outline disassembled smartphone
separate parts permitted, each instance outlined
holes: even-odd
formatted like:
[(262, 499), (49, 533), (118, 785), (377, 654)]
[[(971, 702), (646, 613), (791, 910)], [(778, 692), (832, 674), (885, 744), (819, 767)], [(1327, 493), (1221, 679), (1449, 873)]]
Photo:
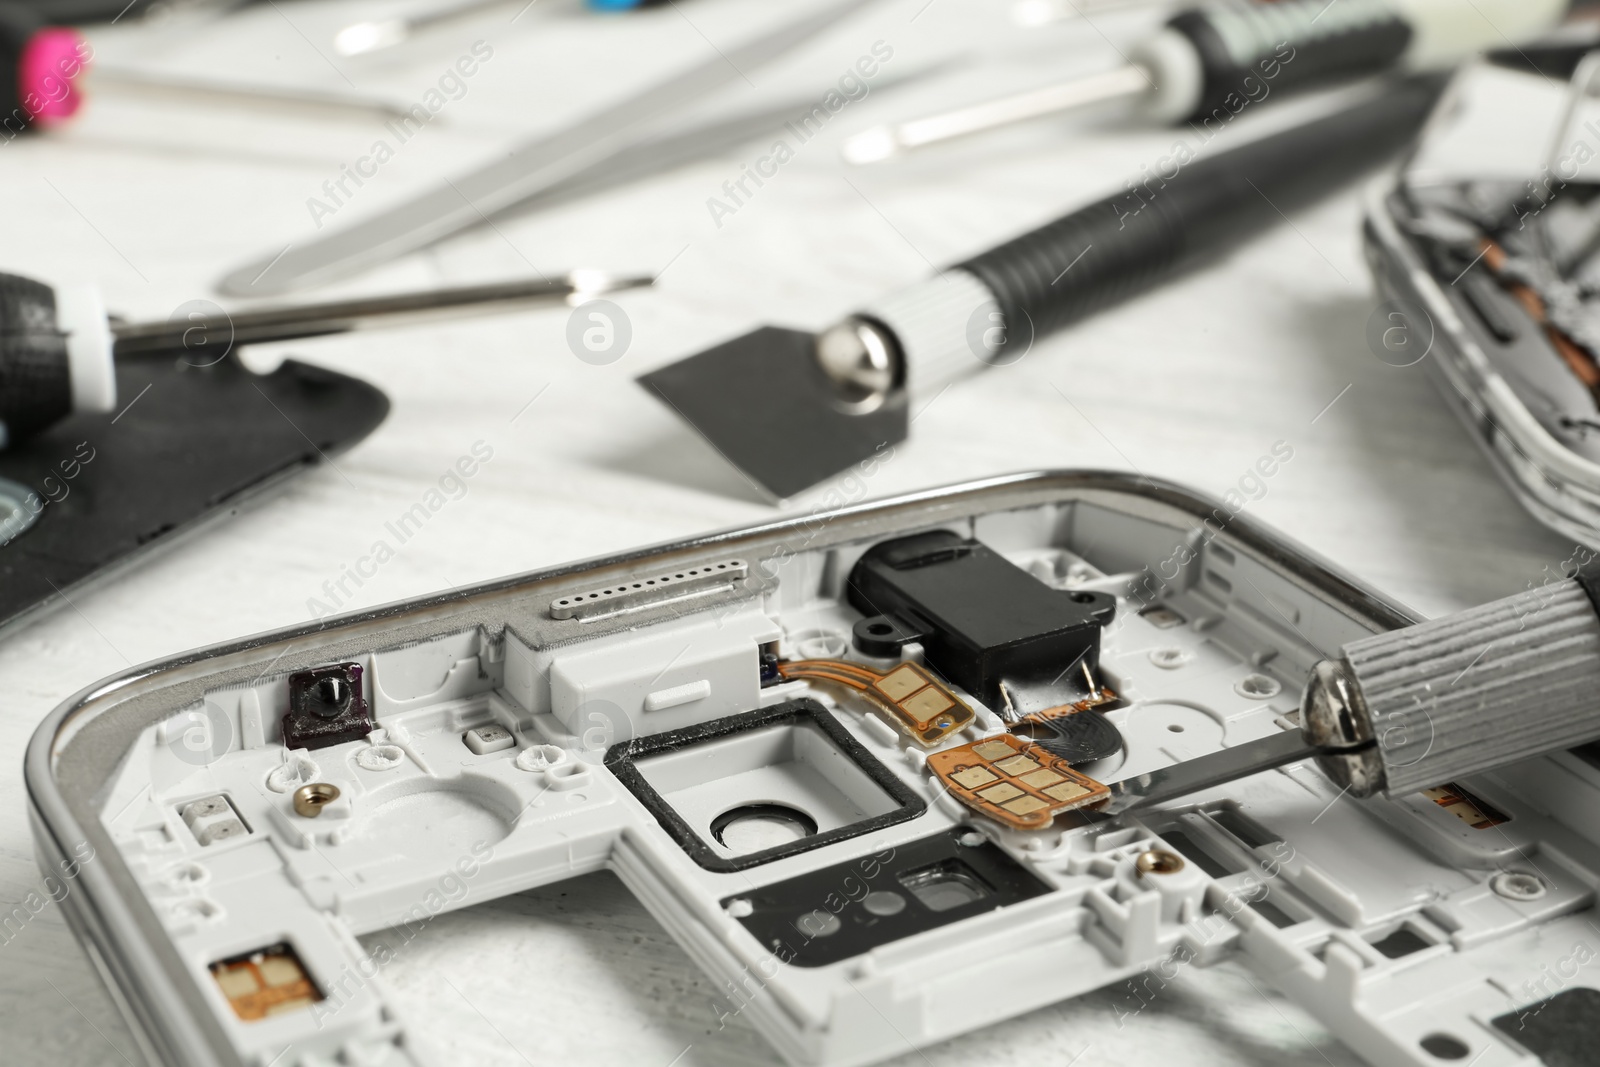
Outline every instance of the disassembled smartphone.
[(1442, 392), (1518, 499), (1538, 520), (1583, 544), (1600, 549), (1600, 52), (1554, 50), (1546, 61), (1515, 55), (1465, 66), (1455, 77), (1396, 182), (1374, 193), (1364, 231), (1369, 261), (1387, 302), (1369, 324), (1367, 339), (1375, 352), (1400, 365), (1425, 362)]
[(1057, 472), (1011, 476), (828, 511), (516, 578), (189, 654), (91, 686), (53, 713), (30, 743), (25, 769), (41, 866), (71, 884), (61, 906), (155, 1064), (441, 1063), (418, 1020), (402, 1017), (356, 937), (597, 870), (612, 869), (715, 982), (746, 991), (742, 1012), (792, 1064), (867, 1064), (1155, 969), (1237, 960), (1301, 1005), (1370, 1063), (1386, 1065), (1592, 1063), (1600, 993), (1591, 910), (1600, 873), (1600, 756), (1564, 751), (1398, 800), (1353, 801), (1305, 762), (1114, 819), (1094, 813), (1108, 784), (1297, 726), (1300, 685), (1313, 664), (1352, 639), (1414, 621), (1395, 606), (1224, 503), (1123, 474)]

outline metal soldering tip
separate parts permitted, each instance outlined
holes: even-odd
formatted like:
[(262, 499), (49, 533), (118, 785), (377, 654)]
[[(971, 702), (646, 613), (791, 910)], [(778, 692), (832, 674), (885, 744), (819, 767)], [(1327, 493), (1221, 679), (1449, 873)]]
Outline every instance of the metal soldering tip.
[(1144, 95), (1153, 85), (1151, 74), (1137, 63), (1111, 70), (935, 115), (869, 129), (846, 139), (842, 149), (843, 158), (854, 164), (874, 163), (931, 145), (1110, 100)]
[(353, 56), (387, 48), (402, 42), (408, 34), (408, 23), (399, 19), (360, 22), (344, 27), (334, 38), (335, 51), (344, 56)]
[(841, 154), (845, 161), (854, 165), (864, 165), (883, 161), (900, 153), (902, 149), (893, 127), (877, 126), (853, 135), (845, 140), (841, 149)]

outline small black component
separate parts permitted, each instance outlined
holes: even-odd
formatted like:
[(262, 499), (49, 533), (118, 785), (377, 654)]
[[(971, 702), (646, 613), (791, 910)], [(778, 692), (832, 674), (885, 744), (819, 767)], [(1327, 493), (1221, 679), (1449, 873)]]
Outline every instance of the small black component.
[(779, 658), (776, 652), (763, 649), (760, 654), (759, 661), (759, 672), (760, 686), (764, 688), (779, 683), (781, 679), (778, 668)]
[[(936, 835), (885, 849), (731, 897), (721, 902), (761, 944), (782, 961), (800, 967), (824, 966), (865, 953), (880, 946), (1050, 892), (1050, 887), (971, 827), (956, 827)], [(748, 914), (738, 915), (747, 903)]]
[(872, 615), (859, 620), (853, 625), (853, 645), (865, 655), (883, 658), (896, 658), (903, 646), (920, 640), (926, 635), (923, 630), (902, 620), (886, 615)]
[(852, 570), (848, 585), (848, 601), (867, 617), (855, 626), (855, 646), (867, 655), (890, 656), (912, 640), (922, 641), (927, 664), (992, 707), (1002, 707), (1001, 680), (1060, 686), (1076, 692), (1085, 692), (1084, 670), (1097, 668), (1102, 627), (1113, 619), (1116, 598), (1106, 593), (1058, 590), (1046, 585), (980, 542), (946, 531), (936, 531), (880, 543), (867, 552)]
[(1493, 1026), (1539, 1058), (1548, 1067), (1594, 1067), (1600, 1063), (1600, 1030), (1595, 1027), (1595, 1019), (1600, 1016), (1600, 990), (1584, 987), (1565, 989), (1548, 998), (1492, 1019)]
[(284, 744), (289, 748), (318, 749), (364, 737), (374, 729), (367, 702), (363, 694), (363, 669), (358, 663), (342, 663), (291, 674), (289, 681), (290, 711), (281, 719)]

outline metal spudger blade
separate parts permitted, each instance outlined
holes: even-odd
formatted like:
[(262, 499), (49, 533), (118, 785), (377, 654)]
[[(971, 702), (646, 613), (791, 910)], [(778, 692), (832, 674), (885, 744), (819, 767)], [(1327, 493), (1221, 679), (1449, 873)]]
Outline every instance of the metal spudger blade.
[(1290, 730), (1110, 784), (1112, 798), (1094, 812), (1104, 815), (1113, 815), (1175, 799), (1314, 756), (1315, 749), (1306, 743), (1298, 730)]
[(782, 501), (906, 438), (908, 427), (908, 403), (902, 389), (869, 414), (851, 414), (840, 409), (830, 384), (815, 357), (814, 334), (775, 327), (766, 327), (639, 377), (639, 381), (674, 410), (772, 497)]
[(563, 179), (618, 152), (641, 133), (640, 125), (681, 108), (796, 48), (862, 6), (860, 0), (838, 0), (762, 36), (549, 135), (520, 145), (508, 157), (356, 224), (302, 244), (296, 244), (230, 272), (218, 284), (223, 293), (239, 296), (265, 296), (344, 278), (468, 228)]

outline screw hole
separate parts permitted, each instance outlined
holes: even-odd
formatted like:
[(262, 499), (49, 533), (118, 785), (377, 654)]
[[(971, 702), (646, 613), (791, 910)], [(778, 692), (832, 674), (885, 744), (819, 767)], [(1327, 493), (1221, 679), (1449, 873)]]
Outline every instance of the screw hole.
[(1267, 675), (1259, 673), (1251, 673), (1235, 684), (1234, 689), (1239, 695), (1254, 699), (1268, 699), (1277, 695), (1281, 692), (1282, 686), (1277, 680)]
[(1459, 1060), (1464, 1058), (1470, 1053), (1470, 1047), (1453, 1035), (1442, 1033), (1434, 1033), (1421, 1038), (1420, 1045), (1424, 1050), (1436, 1058), (1446, 1060)]

